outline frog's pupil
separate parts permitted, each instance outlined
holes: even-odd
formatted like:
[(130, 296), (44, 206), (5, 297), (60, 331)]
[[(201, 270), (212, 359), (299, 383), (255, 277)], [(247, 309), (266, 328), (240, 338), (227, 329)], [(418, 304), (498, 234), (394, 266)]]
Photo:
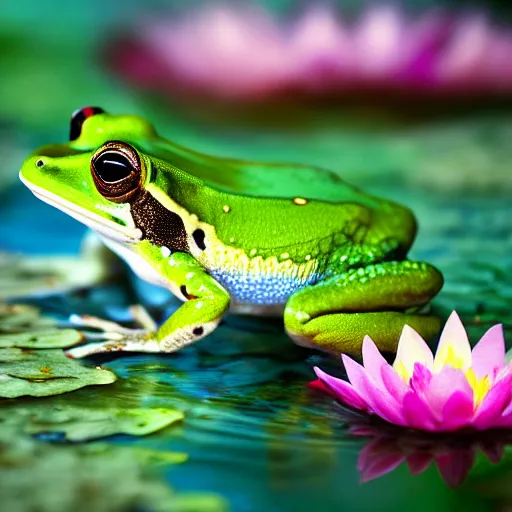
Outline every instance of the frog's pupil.
[(101, 180), (106, 183), (114, 183), (129, 177), (132, 171), (132, 166), (128, 159), (122, 154), (115, 152), (105, 152), (96, 159), (94, 166), (96, 173)]

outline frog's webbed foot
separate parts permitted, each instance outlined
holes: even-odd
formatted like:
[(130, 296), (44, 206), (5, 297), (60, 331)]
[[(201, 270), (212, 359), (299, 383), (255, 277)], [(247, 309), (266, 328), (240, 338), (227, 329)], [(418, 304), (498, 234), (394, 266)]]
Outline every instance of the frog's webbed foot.
[(284, 318), (287, 332), (298, 345), (317, 348), (336, 353), (360, 354), (364, 336), (368, 334), (383, 351), (395, 351), (401, 331), (406, 323), (427, 339), (436, 335), (440, 328), (440, 320), (433, 316), (426, 316), (419, 314), (419, 310), (439, 291), (443, 283), (442, 275), (433, 267), (425, 263), (406, 261), (392, 261), (352, 270), (345, 273), (328, 278), (312, 286), (300, 290), (290, 297), (286, 306)]
[(86, 315), (82, 316), (74, 315), (70, 316), (70, 322), (80, 328), (95, 329), (101, 332), (83, 332), (85, 340), (103, 340), (99, 342), (90, 343), (71, 348), (65, 354), (71, 358), (83, 358), (94, 354), (119, 351), (154, 352), (163, 351), (161, 344), (157, 338), (157, 325), (147, 312), (142, 306), (137, 305), (130, 308), (133, 317), (140, 328), (133, 329), (124, 327), (117, 323)]

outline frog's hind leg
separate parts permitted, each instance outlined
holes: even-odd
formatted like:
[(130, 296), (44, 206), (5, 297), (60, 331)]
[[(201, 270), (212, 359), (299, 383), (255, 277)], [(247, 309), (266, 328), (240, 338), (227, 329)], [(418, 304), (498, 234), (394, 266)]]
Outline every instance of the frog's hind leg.
[(443, 279), (440, 273), (433, 267), (425, 263), (406, 261), (397, 262), (393, 261), (351, 270), (345, 273), (328, 278), (314, 285), (300, 290), (290, 297), (285, 308), (284, 320), (287, 332), (298, 345), (322, 349), (330, 352), (360, 354), (364, 336), (369, 335), (376, 343), (382, 351), (395, 351), (402, 328), (406, 323), (427, 339), (436, 335), (440, 327), (440, 321), (435, 317), (411, 313), (427, 303), (442, 287)]

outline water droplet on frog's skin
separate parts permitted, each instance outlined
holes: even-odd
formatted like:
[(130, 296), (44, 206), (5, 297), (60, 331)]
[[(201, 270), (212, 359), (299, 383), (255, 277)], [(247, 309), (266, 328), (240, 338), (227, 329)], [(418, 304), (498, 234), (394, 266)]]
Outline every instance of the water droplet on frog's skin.
[(289, 254), (287, 253), (282, 253), (280, 256), (281, 259), (287, 259), (289, 258)]
[(295, 197), (293, 200), (293, 203), (296, 205), (302, 206), (307, 204), (308, 202), (308, 200), (304, 198), (299, 197)]
[(229, 213), (231, 209), (229, 205), (225, 205), (223, 206), (223, 210), (225, 213)]
[(171, 252), (169, 248), (165, 246), (162, 246), (161, 249), (161, 253), (164, 258), (168, 258), (171, 254)]

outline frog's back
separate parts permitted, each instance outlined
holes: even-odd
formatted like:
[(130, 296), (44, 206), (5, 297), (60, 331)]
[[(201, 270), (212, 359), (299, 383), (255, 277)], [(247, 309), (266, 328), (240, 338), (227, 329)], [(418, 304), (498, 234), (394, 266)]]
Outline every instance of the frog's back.
[[(181, 205), (215, 228), (221, 243), (241, 248), (248, 253), (255, 250), (262, 256), (287, 254), (299, 258), (312, 254), (328, 254), (341, 245), (367, 242), (374, 244), (396, 237), (402, 246), (408, 246), (414, 237), (415, 223), (409, 210), (389, 201), (368, 195), (347, 183), (334, 173), (317, 167), (303, 165), (250, 162), (208, 156), (161, 140), (161, 144), (154, 146), (154, 155), (184, 174), (177, 181), (168, 176), (169, 183), (160, 185)], [(185, 186), (186, 176), (191, 177), (191, 187)]]
[(345, 182), (333, 172), (318, 167), (305, 165), (255, 162), (222, 158), (205, 155), (177, 145), (172, 144), (167, 141), (155, 146), (155, 155), (165, 161), (172, 162), (174, 166), (193, 176), (198, 178), (211, 187), (230, 193), (247, 195), (256, 197), (287, 198), (301, 197), (336, 203), (353, 202), (363, 202), (369, 206), (376, 206), (375, 202), (370, 200), (371, 198)]

